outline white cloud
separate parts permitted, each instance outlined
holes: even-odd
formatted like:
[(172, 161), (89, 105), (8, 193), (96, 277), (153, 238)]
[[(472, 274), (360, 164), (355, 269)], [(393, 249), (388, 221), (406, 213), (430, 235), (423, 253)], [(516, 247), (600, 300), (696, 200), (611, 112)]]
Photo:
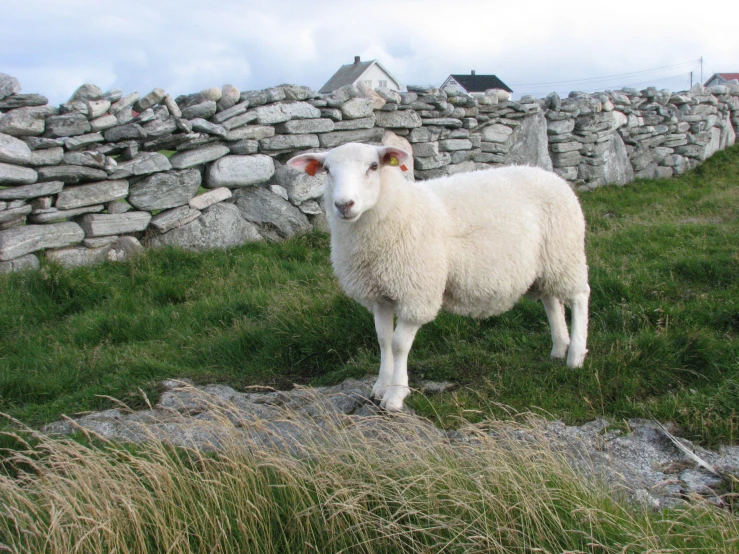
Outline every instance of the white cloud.
[[(615, 3), (585, 1), (516, 3), (495, 1), (365, 0), (361, 3), (330, 0), (273, 0), (268, 3), (249, 0), (222, 0), (217, 3), (190, 0), (130, 1), (123, 3), (103, 3), (93, 0), (4, 0), (0, 26), (0, 71), (18, 76), (25, 91), (45, 94), (55, 103), (63, 102), (84, 81), (143, 94), (158, 86), (176, 95), (230, 83), (243, 89), (268, 87), (289, 81), (318, 88), (343, 64), (352, 62), (354, 55), (379, 59), (402, 83), (440, 84), (449, 73), (494, 73), (509, 84), (551, 82), (618, 74), (678, 64), (705, 56), (704, 80), (714, 71), (739, 71), (739, 38), (734, 27), (739, 7), (716, 9), (674, 1), (670, 4), (625, 0)], [(690, 68), (681, 66), (672, 73), (644, 74), (642, 82), (683, 72), (683, 81)], [(549, 92), (559, 85), (543, 85), (530, 92)], [(616, 86), (619, 82), (597, 82), (581, 84)], [(573, 83), (560, 89), (587, 88)], [(672, 87), (681, 83), (679, 78), (666, 84)]]

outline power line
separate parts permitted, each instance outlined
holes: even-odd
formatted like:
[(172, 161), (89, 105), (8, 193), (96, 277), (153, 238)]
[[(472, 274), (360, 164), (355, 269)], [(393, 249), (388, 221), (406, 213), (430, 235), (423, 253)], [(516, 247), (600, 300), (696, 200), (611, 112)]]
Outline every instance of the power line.
[(567, 80), (552, 82), (546, 82), (523, 84), (514, 84), (510, 86), (516, 87), (539, 86), (565, 84), (604, 80), (609, 80), (614, 78), (631, 76), (648, 73), (662, 72), (666, 70), (689, 65), (696, 65), (700, 63), (701, 59), (697, 59), (689, 61), (653, 69), (611, 75), (605, 76), (581, 79)]

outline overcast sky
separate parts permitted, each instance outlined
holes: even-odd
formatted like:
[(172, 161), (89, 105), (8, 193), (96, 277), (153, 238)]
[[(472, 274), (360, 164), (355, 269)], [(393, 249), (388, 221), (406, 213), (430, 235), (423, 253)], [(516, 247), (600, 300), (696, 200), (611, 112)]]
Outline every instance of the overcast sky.
[(194, 0), (111, 1), (89, 0), (0, 0), (0, 71), (19, 78), (24, 92), (38, 92), (48, 97), (53, 105), (63, 102), (84, 82), (144, 94), (159, 86), (175, 96), (229, 83), (243, 90), (260, 89), (289, 82), (319, 89), (342, 64), (351, 63), (355, 55), (380, 61), (402, 84), (441, 84), (451, 73), (495, 74), (513, 89), (515, 97), (532, 92), (541, 97), (554, 90), (565, 96), (571, 90), (597, 91), (625, 86), (687, 89), (691, 70), (700, 81), (699, 57), (704, 57), (703, 81), (716, 72), (739, 72), (739, 2), (711, 2), (604, 0), (573, 1), (369, 0), (354, 1), (316, 0)]

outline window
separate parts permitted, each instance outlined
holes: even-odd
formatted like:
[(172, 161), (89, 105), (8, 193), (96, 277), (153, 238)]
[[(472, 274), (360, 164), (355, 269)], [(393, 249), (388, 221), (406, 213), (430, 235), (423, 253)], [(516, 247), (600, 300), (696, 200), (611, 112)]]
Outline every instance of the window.
[(387, 80), (380, 80), (379, 83), (379, 87), (382, 87), (387, 88)]

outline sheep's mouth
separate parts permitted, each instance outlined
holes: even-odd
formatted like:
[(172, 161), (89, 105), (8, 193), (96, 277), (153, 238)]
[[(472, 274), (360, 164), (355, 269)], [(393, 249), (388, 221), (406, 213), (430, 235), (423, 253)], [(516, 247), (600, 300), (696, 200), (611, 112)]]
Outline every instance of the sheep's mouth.
[(345, 213), (338, 212), (337, 215), (339, 219), (343, 221), (350, 222), (350, 223), (355, 221), (360, 217), (361, 213), (354, 214), (350, 213), (345, 214)]

